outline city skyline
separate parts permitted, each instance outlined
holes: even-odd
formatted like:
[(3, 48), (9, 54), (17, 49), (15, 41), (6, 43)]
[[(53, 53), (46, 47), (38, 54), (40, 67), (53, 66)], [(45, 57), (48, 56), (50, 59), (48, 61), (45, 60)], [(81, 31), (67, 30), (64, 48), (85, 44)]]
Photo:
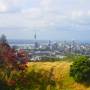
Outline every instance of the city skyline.
[(90, 0), (53, 0), (0, 0), (0, 35), (3, 34), (5, 34), (6, 35), (8, 39), (30, 39), (32, 40), (35, 33), (37, 33), (37, 39), (40, 40), (81, 40), (79, 41), (85, 40), (89, 40), (90, 38), (90, 4), (89, 6)]

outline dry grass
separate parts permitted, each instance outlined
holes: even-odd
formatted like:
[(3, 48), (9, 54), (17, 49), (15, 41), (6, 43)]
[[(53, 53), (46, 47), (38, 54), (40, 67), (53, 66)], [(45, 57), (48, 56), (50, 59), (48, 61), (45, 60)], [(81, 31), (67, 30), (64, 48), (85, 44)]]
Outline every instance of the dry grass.
[(71, 63), (66, 61), (62, 61), (60, 62), (31, 62), (27, 65), (29, 66), (28, 72), (31, 72), (33, 69), (36, 73), (37, 72), (41, 73), (42, 77), (45, 76), (47, 78), (45, 75), (48, 75), (46, 76), (50, 75), (50, 79), (55, 81), (55, 87), (52, 89), (51, 89), (48, 84), (47, 89), (47, 90), (90, 90), (90, 87), (87, 87), (82, 84), (77, 83), (69, 76), (69, 72), (70, 66)]

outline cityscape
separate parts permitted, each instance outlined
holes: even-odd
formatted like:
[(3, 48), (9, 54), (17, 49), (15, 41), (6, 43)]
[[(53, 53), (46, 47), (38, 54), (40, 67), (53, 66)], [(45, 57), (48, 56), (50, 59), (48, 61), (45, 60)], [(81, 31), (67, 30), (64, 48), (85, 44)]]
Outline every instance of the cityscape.
[(54, 60), (58, 59), (62, 59), (71, 54), (85, 55), (89, 56), (90, 54), (90, 43), (88, 42), (83, 42), (72, 40), (74, 41), (59, 41), (43, 40), (37, 40), (37, 36), (35, 33), (34, 38), (34, 40), (12, 40), (9, 42), (11, 46), (17, 50), (18, 51), (21, 49), (28, 53), (30, 60), (33, 61), (46, 60), (48, 61), (50, 59), (56, 59)]

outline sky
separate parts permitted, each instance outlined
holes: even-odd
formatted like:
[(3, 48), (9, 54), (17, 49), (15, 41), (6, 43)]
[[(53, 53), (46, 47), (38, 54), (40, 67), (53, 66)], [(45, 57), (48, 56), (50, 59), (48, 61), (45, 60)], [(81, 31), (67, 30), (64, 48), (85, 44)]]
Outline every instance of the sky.
[(34, 35), (36, 32), (37, 36), (37, 39), (40, 40), (89, 40), (90, 38), (90, 0), (0, 0), (0, 35), (3, 34), (4, 34), (10, 39), (34, 39)]

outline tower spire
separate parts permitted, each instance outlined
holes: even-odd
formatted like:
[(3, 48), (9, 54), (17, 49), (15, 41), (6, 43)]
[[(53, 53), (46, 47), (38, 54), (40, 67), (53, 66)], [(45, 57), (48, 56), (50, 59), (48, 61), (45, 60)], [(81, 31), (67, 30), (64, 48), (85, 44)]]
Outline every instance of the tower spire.
[(36, 40), (37, 37), (36, 34), (35, 32), (34, 39)]
[(36, 50), (39, 46), (37, 41), (37, 37), (36, 32), (34, 36), (35, 42), (35, 48)]

